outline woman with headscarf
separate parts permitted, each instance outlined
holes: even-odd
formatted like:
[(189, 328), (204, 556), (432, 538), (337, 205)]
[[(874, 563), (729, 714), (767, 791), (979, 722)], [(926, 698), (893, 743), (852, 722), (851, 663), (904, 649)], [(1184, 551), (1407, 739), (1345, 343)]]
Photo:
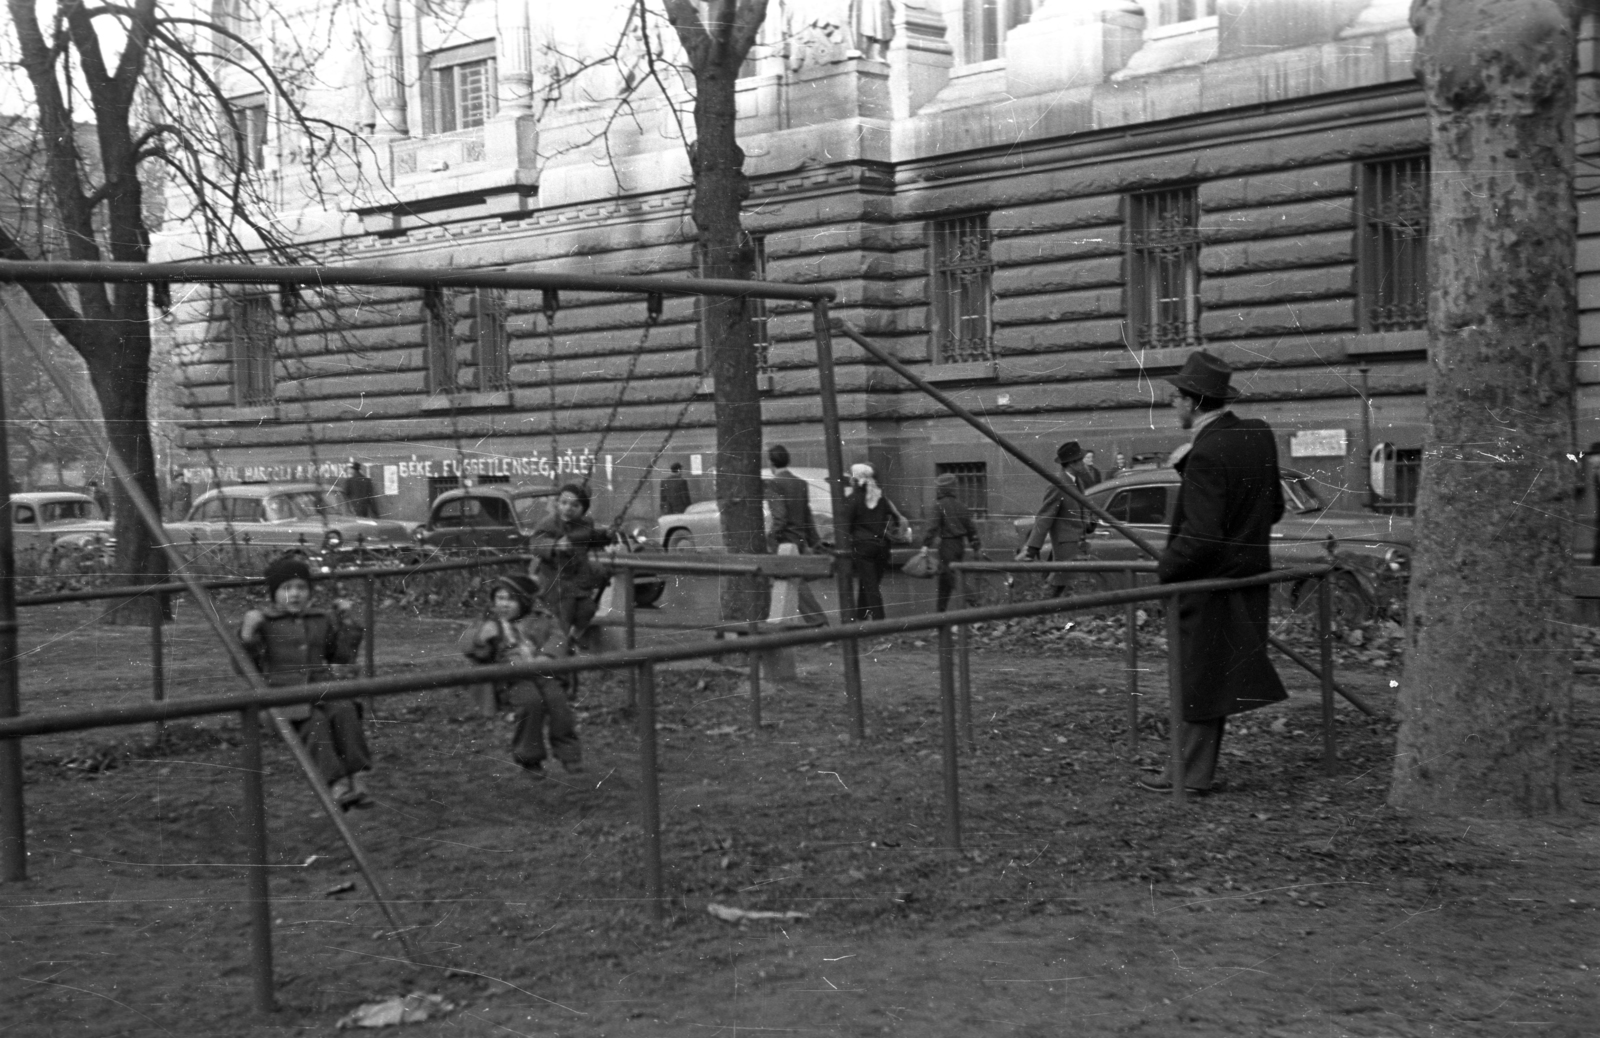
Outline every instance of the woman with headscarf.
[(901, 514), (883, 493), (877, 482), (871, 465), (860, 463), (851, 466), (851, 486), (846, 491), (843, 528), (857, 585), (857, 601), (851, 620), (885, 619), (885, 612), (880, 586), (883, 573), (889, 565), (891, 536), (905, 524)]

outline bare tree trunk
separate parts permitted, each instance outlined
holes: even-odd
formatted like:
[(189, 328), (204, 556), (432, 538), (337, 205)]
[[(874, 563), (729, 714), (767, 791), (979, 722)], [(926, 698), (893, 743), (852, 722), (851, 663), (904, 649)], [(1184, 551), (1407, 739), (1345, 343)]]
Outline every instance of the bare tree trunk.
[(1428, 432), (1420, 487), (1397, 755), (1390, 801), (1396, 806), (1435, 813), (1516, 816), (1562, 809), (1572, 685), (1565, 539), (1570, 515), (1576, 344), (1574, 156), (1575, 35), (1572, 11), (1553, 0), (1427, 0), (1412, 9), (1432, 127)]
[[(736, 82), (739, 69), (765, 16), (765, 0), (715, 0), (702, 22), (698, 10), (681, 0), (672, 0), (667, 9), (695, 73), (692, 213), (698, 233), (697, 252), (703, 277), (748, 280), (754, 274), (754, 249), (740, 222), (740, 208), (750, 191), (743, 170), (744, 154), (736, 142)], [(765, 553), (766, 547), (761, 470), (761, 410), (753, 332), (747, 300), (707, 296), (703, 312), (708, 365), (715, 382), (717, 493), (724, 542), (733, 553)], [(767, 582), (755, 577), (730, 577), (722, 581), (722, 617), (728, 621), (766, 618)]]

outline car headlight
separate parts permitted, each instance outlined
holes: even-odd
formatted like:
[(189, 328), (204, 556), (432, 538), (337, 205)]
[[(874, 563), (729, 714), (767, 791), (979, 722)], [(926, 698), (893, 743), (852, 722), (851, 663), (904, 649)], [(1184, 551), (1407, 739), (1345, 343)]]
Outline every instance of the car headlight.
[(1385, 551), (1384, 564), (1386, 570), (1394, 574), (1403, 574), (1409, 571), (1409, 552), (1402, 548), (1391, 548)]
[(337, 530), (331, 529), (326, 531), (323, 540), (323, 546), (324, 550), (330, 550), (337, 549), (343, 542), (342, 534)]

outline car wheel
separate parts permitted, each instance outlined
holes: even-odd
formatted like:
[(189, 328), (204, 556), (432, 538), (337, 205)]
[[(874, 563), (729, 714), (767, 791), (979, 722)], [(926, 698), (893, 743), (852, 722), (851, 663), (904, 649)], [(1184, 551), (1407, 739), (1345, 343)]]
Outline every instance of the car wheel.
[(646, 584), (636, 584), (634, 589), (635, 605), (641, 608), (648, 608), (656, 605), (663, 596), (665, 589), (665, 581), (657, 581)]
[(672, 552), (693, 552), (696, 547), (695, 538), (690, 530), (679, 528), (671, 531), (667, 534), (664, 544), (665, 550)]

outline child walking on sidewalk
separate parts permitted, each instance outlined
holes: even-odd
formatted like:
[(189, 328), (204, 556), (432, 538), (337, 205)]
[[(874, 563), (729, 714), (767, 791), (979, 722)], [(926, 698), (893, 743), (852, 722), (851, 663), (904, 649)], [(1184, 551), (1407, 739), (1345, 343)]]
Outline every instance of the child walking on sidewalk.
[[(519, 576), (498, 577), (490, 586), (490, 602), (487, 614), (466, 654), (472, 661), (486, 665), (531, 662), (540, 657), (554, 658), (562, 640), (556, 619), (539, 603), (539, 586), (533, 579)], [(532, 779), (544, 778), (545, 730), (548, 724), (550, 751), (570, 773), (582, 772), (581, 751), (574, 716), (562, 678), (543, 677), (496, 685), (495, 700), (509, 704), (514, 711), (513, 757)]]
[[(310, 608), (312, 598), (310, 565), (302, 556), (289, 555), (269, 563), (263, 573), (270, 605), (263, 609), (251, 609), (244, 615), (239, 634), (243, 647), (270, 687), (285, 687), (333, 680), (332, 665), (354, 663), (365, 631), (349, 616), (350, 602), (337, 599), (331, 612)], [(360, 705), (351, 699), (283, 708), (282, 713), (291, 721), (336, 802), (343, 808), (371, 806), (363, 776), (372, 766), (363, 730)]]

